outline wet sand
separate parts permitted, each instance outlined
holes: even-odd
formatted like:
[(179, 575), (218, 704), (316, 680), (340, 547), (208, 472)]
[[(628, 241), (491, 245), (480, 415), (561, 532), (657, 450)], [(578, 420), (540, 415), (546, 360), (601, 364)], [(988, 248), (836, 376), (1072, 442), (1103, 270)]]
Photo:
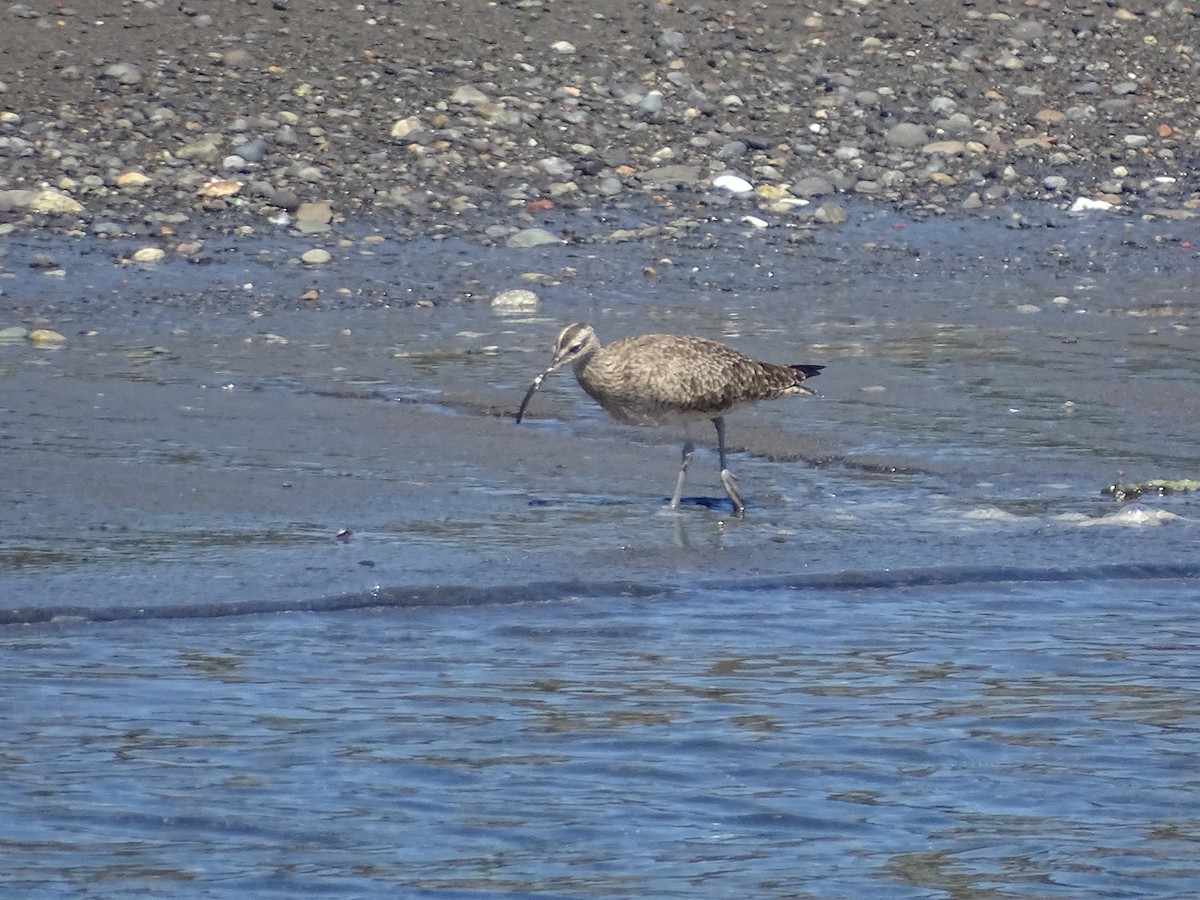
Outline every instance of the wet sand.
[[(515, 585), (534, 581), (679, 583), (688, 579), (839, 570), (871, 559), (871, 546), (837, 530), (846, 491), (892, 492), (918, 516), (930, 497), (961, 495), (963, 509), (1030, 495), (1045, 507), (1100, 516), (1119, 508), (1098, 493), (1127, 470), (1129, 478), (1194, 477), (1197, 411), (1194, 285), (1200, 261), (1181, 234), (1156, 226), (1065, 219), (1032, 233), (993, 222), (941, 224), (864, 216), (863, 224), (799, 247), (733, 226), (715, 230), (720, 250), (675, 246), (670, 261), (644, 244), (513, 251), (461, 242), (351, 244), (318, 302), (298, 300), (315, 274), (285, 261), (297, 243), (247, 244), (205, 266), (130, 267), (104, 242), (32, 242), (10, 246), (4, 299), (9, 322), (52, 323), (68, 337), (61, 349), (37, 349), (23, 339), (0, 347), (5, 392), (4, 501), (14, 524), (2, 546), (9, 606), (146, 605), (288, 597), (299, 603), (380, 586)], [(606, 336), (667, 329), (724, 338), (762, 357), (824, 363), (818, 397), (765, 404), (730, 417), (730, 442), (750, 513), (746, 523), (730, 522), (711, 455), (699, 454), (688, 482), (696, 500), (677, 515), (662, 510), (679, 460), (675, 434), (613, 424), (564, 375), (547, 382), (520, 428), (511, 417), (563, 321), (593, 320)], [(543, 306), (536, 315), (506, 318), (489, 309), (486, 298), (535, 271)], [(383, 284), (392, 278), (402, 300), (363, 303), (331, 286)], [(49, 251), (61, 257), (61, 276), (23, 268), (22, 260)], [(439, 271), (452, 283), (472, 282), (473, 298), (439, 289)], [(932, 564), (940, 556), (915, 550), (896, 565)]]

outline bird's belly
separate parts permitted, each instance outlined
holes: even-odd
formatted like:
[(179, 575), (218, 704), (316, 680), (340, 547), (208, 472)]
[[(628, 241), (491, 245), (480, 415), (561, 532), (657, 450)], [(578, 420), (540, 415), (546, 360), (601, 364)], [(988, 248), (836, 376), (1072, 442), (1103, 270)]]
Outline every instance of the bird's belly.
[(599, 402), (603, 409), (619, 421), (629, 424), (648, 426), (685, 426), (691, 423), (707, 421), (720, 414), (720, 411), (706, 411), (702, 410), (686, 411), (672, 406), (633, 400), (622, 400), (609, 397)]

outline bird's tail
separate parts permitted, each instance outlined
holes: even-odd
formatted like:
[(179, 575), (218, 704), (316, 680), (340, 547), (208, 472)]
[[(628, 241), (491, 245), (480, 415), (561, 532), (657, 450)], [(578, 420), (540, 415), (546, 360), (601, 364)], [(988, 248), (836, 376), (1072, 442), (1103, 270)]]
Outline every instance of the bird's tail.
[(815, 394), (815, 392), (801, 384), (805, 379), (815, 377), (820, 374), (824, 367), (823, 365), (804, 364), (794, 364), (789, 366), (796, 374), (796, 386), (800, 392), (808, 394)]

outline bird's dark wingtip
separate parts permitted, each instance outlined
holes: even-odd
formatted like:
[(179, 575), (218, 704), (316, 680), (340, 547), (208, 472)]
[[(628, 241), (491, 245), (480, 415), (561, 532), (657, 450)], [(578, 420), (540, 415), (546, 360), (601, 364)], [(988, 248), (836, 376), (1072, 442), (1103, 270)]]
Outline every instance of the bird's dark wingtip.
[(817, 377), (825, 367), (824, 365), (802, 364), (796, 364), (789, 366), (806, 378)]

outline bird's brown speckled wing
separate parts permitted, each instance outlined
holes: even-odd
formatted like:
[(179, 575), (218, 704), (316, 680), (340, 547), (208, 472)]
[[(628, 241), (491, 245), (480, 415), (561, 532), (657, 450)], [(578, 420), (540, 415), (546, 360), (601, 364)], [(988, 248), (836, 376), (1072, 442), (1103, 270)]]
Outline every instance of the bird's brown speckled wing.
[(604, 348), (598, 356), (580, 375), (581, 385), (609, 412), (624, 420), (645, 422), (676, 415), (717, 416), (739, 404), (775, 398), (798, 392), (800, 373), (788, 366), (761, 363), (724, 344), (706, 339), (671, 335), (645, 335), (619, 340)]

